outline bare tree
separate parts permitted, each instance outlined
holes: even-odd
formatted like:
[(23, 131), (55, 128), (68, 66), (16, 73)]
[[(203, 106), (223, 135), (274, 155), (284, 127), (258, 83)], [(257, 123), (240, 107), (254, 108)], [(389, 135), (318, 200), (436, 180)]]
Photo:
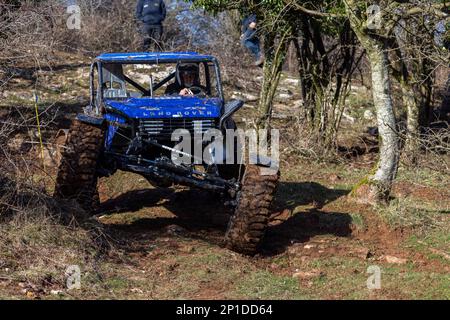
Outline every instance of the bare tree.
[(359, 195), (363, 199), (369, 202), (375, 202), (388, 199), (392, 185), (397, 173), (399, 160), (399, 141), (396, 129), (396, 120), (393, 107), (393, 101), (390, 74), (389, 73), (388, 48), (387, 43), (384, 33), (391, 25), (384, 24), (384, 28), (380, 30), (369, 29), (367, 25), (368, 17), (365, 10), (361, 10), (361, 7), (369, 7), (367, 1), (349, 0), (344, 0), (346, 11), (353, 29), (366, 52), (371, 68), (372, 95), (376, 112), (379, 135), (380, 151), (379, 159), (373, 172), (357, 186), (354, 193)]
[(289, 25), (285, 25), (274, 30), (264, 30), (264, 42), (265, 62), (263, 68), (263, 79), (262, 88), (260, 92), (260, 96), (258, 110), (259, 115), (256, 121), (256, 129), (267, 129), (270, 127), (270, 123), (272, 112), (273, 102), (279, 83), (283, 65), (286, 55), (292, 32), (292, 29)]
[[(364, 54), (359, 48), (356, 37), (347, 19), (343, 17), (330, 21), (322, 17), (310, 16), (302, 11), (299, 11), (297, 26), (293, 27), (296, 33), (293, 41), (297, 54), (301, 93), (303, 101), (303, 111), (306, 122), (312, 132), (315, 142), (325, 149), (336, 149), (338, 131), (345, 108), (345, 100), (349, 93), (352, 77)], [(294, 5), (293, 10), (298, 9)]]
[[(347, 15), (353, 28), (366, 52), (371, 66), (372, 90), (374, 103), (376, 111), (380, 142), (380, 156), (373, 173), (356, 186), (355, 192), (370, 202), (376, 202), (380, 200), (387, 200), (396, 175), (399, 161), (399, 139), (393, 105), (393, 98), (392, 85), (390, 77), (390, 62), (388, 56), (389, 50), (396, 49), (399, 55), (401, 69), (399, 78), (403, 94), (403, 100), (408, 111), (408, 129), (409, 133), (408, 140), (412, 143), (417, 140), (418, 126), (418, 106), (414, 96), (411, 92), (412, 77), (408, 74), (404, 60), (405, 53), (392, 46), (394, 31), (401, 21), (415, 14), (425, 15), (430, 12), (446, 15), (439, 10), (444, 4), (432, 2), (421, 2), (409, 1), (399, 2), (391, 0), (380, 1), (378, 6), (371, 5), (370, 1), (354, 0), (344, 0)], [(421, 79), (420, 94), (424, 101), (425, 108), (429, 110), (431, 99), (431, 74), (429, 57), (430, 49), (430, 41), (420, 48), (423, 56), (418, 70), (414, 70), (415, 76)], [(424, 28), (426, 24), (421, 24), (420, 27)], [(411, 148), (418, 148), (414, 144)]]
[(405, 152), (412, 163), (416, 163), (418, 153), (420, 152), (419, 137), (423, 128), (429, 126), (433, 116), (433, 97), (435, 89), (435, 71), (441, 67), (447, 67), (449, 54), (443, 48), (438, 45), (436, 26), (442, 18), (432, 10), (418, 14), (403, 15), (395, 28), (390, 40), (392, 49), (395, 53), (391, 61), (393, 75), (400, 84), (403, 103), (407, 113)]

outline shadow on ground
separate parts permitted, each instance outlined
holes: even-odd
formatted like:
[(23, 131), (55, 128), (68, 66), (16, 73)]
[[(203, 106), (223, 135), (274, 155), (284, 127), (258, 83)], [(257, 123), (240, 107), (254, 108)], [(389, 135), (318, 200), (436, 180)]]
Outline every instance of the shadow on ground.
[(346, 237), (351, 235), (352, 231), (351, 227), (352, 219), (350, 215), (346, 213), (334, 212), (326, 212), (315, 209), (311, 209), (305, 212), (300, 212), (290, 217), (281, 223), (273, 225), (269, 227), (262, 247), (264, 255), (273, 255), (281, 253), (285, 251), (290, 244), (297, 243), (308, 242), (312, 237), (320, 235), (331, 235), (339, 237)]
[(39, 68), (35, 67), (31, 67), (25, 68), (27, 67), (17, 68), (7, 68), (4, 70), (5, 78), (13, 77), (13, 79), (21, 79), (29, 81), (28, 87), (32, 87), (36, 83), (37, 79), (37, 72), (40, 71), (49, 72), (49, 71), (53, 72), (64, 71), (76, 70), (83, 67), (89, 67), (91, 64), (81, 63), (67, 63), (65, 64), (60, 64), (52, 66), (48, 65), (39, 67)]
[[(42, 127), (49, 131), (53, 132), (59, 129), (69, 128), (72, 120), (79, 113), (81, 113), (83, 108), (88, 104), (88, 100), (82, 102), (67, 103), (61, 102), (42, 104), (39, 105), (39, 115)], [(17, 126), (17, 132), (24, 132), (28, 131), (30, 126), (35, 126), (36, 124), (35, 110), (33, 107), (21, 105), (17, 106), (9, 105), (3, 105), (0, 110), (0, 117), (3, 123)]]
[[(102, 215), (137, 213), (145, 210), (146, 214), (125, 223), (116, 223), (111, 227), (115, 230), (138, 237), (140, 232), (146, 234), (151, 238), (157, 237), (166, 232), (168, 227), (175, 225), (187, 230), (187, 236), (193, 238), (199, 238), (219, 245), (226, 228), (231, 213), (230, 209), (223, 206), (219, 197), (208, 192), (191, 189), (174, 190), (170, 189), (144, 189), (140, 190), (133, 190), (103, 202), (100, 209)], [(314, 208), (301, 211), (282, 220), (279, 219), (268, 228), (267, 236), (263, 244), (262, 251), (265, 256), (283, 252), (293, 242), (302, 242), (307, 241), (315, 235), (328, 234), (345, 237), (351, 234), (351, 216), (345, 213), (334, 213), (324, 212), (317, 209), (347, 194), (346, 190), (329, 189), (317, 183), (311, 182), (302, 183), (282, 182), (279, 187), (275, 204), (275, 209), (292, 212), (298, 206), (314, 204)], [(167, 216), (168, 212), (172, 216)]]
[(274, 206), (276, 210), (294, 210), (296, 207), (304, 205), (313, 205), (317, 208), (321, 208), (327, 204), (334, 201), (343, 196), (347, 195), (350, 191), (342, 189), (330, 189), (316, 182), (282, 182), (278, 185), (277, 195)]
[(277, 195), (274, 206), (275, 212), (272, 218), (271, 226), (269, 227), (262, 247), (263, 255), (272, 255), (284, 252), (289, 245), (296, 242), (307, 242), (311, 238), (318, 235), (330, 234), (335, 236), (344, 237), (349, 236), (352, 232), (351, 227), (352, 219), (350, 215), (346, 213), (334, 212), (328, 212), (321, 209), (326, 205), (348, 194), (349, 190), (339, 189), (330, 189), (316, 182), (284, 182), (279, 185)]

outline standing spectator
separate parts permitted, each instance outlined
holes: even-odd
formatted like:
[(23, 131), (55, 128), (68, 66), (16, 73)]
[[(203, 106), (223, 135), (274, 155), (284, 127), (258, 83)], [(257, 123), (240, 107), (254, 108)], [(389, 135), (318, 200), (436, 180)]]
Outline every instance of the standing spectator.
[(256, 61), (254, 64), (256, 66), (262, 66), (264, 59), (261, 53), (260, 42), (259, 37), (257, 33), (257, 18), (255, 14), (251, 14), (251, 15), (244, 19), (242, 23), (242, 32), (241, 39), (242, 43), (245, 47), (249, 49), (254, 56)]
[(136, 11), (136, 18), (141, 24), (141, 31), (144, 39), (143, 42), (143, 50), (145, 51), (149, 50), (152, 44), (155, 51), (159, 50), (162, 51), (162, 47), (161, 40), (163, 32), (163, 26), (162, 24), (166, 17), (166, 8), (164, 0), (138, 0)]

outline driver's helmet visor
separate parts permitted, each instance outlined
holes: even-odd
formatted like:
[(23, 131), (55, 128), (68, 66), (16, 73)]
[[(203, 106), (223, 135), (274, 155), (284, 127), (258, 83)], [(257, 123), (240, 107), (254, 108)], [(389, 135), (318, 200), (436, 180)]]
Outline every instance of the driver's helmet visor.
[(197, 73), (193, 71), (182, 71), (181, 74), (181, 78), (184, 84), (190, 84), (193, 85), (197, 78)]
[(199, 79), (199, 68), (197, 64), (183, 64), (185, 65), (180, 65), (178, 66), (178, 70), (179, 82), (182, 84), (190, 86), (194, 85)]

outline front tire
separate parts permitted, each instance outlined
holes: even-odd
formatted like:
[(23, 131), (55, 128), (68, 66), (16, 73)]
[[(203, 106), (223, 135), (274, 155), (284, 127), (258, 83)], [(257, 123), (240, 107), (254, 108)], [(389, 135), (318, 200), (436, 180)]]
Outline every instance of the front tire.
[(84, 123), (78, 120), (74, 120), (69, 131), (67, 140), (63, 151), (60, 165), (58, 171), (54, 194), (54, 198), (65, 199), (75, 199), (81, 207), (88, 212), (93, 212), (97, 209), (99, 202), (97, 183), (98, 178), (97, 173), (98, 163), (104, 140), (104, 130), (100, 128)]
[(225, 237), (226, 246), (231, 250), (248, 255), (255, 255), (263, 238), (269, 221), (270, 209), (279, 178), (279, 172), (267, 174), (263, 174), (264, 167), (253, 165), (247, 165), (245, 171), (242, 182), (242, 187), (237, 199), (238, 203), (233, 216), (231, 217)]

